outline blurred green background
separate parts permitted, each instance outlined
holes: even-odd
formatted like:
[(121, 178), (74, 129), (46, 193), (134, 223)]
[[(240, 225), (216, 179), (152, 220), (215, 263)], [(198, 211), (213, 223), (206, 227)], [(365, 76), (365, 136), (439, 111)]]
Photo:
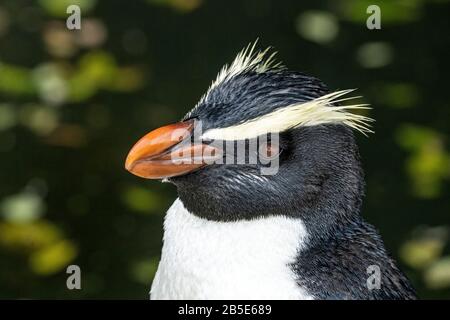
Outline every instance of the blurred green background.
[[(450, 2), (417, 0), (394, 1), (358, 0), (301, 1), (247, 0), (238, 1), (184, 0), (101, 1), (97, 0), (0, 0), (0, 298), (146, 298), (160, 255), (163, 214), (177, 195), (174, 186), (137, 178), (124, 171), (124, 158), (134, 142), (146, 132), (161, 125), (179, 120), (199, 99), (223, 64), (231, 61), (239, 50), (257, 38), (261, 47), (274, 46), (280, 59), (290, 68), (319, 77), (333, 89), (358, 88), (365, 101), (374, 105), (369, 115), (376, 119), (375, 133), (368, 138), (358, 135), (367, 181), (367, 193), (362, 214), (380, 230), (388, 248), (408, 275), (422, 298), (450, 298), (450, 192), (449, 100), (450, 46)], [(82, 30), (70, 32), (65, 26), (66, 9), (69, 4), (79, 4), (82, 14)], [(82, 290), (67, 290), (65, 268), (71, 264), (80, 265), (82, 272)], [(368, 30), (366, 9), (371, 3), (381, 7), (381, 30)]]

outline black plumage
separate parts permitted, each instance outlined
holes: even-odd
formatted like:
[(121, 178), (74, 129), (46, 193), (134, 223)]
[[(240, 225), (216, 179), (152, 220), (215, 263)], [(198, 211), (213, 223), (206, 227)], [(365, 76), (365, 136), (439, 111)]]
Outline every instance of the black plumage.
[[(284, 215), (303, 219), (310, 236), (308, 243), (291, 266), (297, 276), (297, 282), (316, 298), (323, 299), (415, 299), (415, 294), (409, 282), (386, 251), (378, 232), (360, 216), (364, 187), (364, 179), (357, 146), (352, 129), (342, 124), (322, 124), (315, 126), (294, 128), (281, 133), (280, 138), (281, 151), (279, 172), (275, 175), (265, 177), (264, 182), (253, 177), (259, 174), (260, 164), (236, 165), (211, 165), (185, 175), (169, 178), (177, 187), (180, 198), (188, 210), (199, 217), (217, 221), (232, 221), (272, 215)], [(274, 71), (258, 72), (248, 70), (240, 73), (213, 87), (204, 99), (184, 118), (202, 120), (203, 130), (226, 127), (247, 121), (291, 104), (309, 101), (328, 93), (328, 89), (320, 80), (303, 74), (282, 69)], [(367, 268), (372, 265), (379, 266), (381, 274), (381, 285), (379, 289), (368, 289), (367, 284), (368, 277)], [(237, 178), (246, 183), (235, 184)]]

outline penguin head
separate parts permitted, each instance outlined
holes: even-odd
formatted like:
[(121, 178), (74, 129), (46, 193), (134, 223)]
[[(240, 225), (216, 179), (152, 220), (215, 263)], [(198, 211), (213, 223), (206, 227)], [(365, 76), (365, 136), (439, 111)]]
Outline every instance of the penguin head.
[(151, 179), (164, 179), (176, 185), (180, 199), (191, 213), (210, 220), (223, 221), (232, 221), (280, 214), (308, 220), (319, 217), (327, 221), (346, 218), (360, 205), (363, 186), (363, 179), (357, 148), (352, 129), (365, 133), (370, 132), (369, 118), (350, 112), (351, 109), (365, 108), (365, 105), (339, 105), (352, 90), (330, 92), (320, 80), (302, 73), (289, 71), (274, 60), (268, 50), (255, 52), (254, 45), (242, 50), (230, 66), (225, 66), (199, 102), (180, 122), (154, 130), (137, 142), (128, 155), (125, 166), (132, 174)]

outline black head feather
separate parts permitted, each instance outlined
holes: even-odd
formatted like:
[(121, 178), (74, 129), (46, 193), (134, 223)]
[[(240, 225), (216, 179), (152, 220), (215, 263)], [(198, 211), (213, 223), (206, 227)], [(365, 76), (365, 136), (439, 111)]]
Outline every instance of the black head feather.
[[(357, 147), (352, 129), (342, 124), (322, 124), (316, 126), (300, 127), (280, 133), (279, 171), (276, 175), (261, 176), (260, 164), (214, 164), (189, 174), (169, 179), (177, 186), (179, 197), (190, 212), (204, 219), (226, 222), (244, 219), (249, 220), (271, 215), (282, 215), (302, 219), (309, 235), (307, 248), (301, 252), (291, 267), (299, 275), (298, 283), (315, 297), (325, 299), (406, 299), (415, 298), (415, 294), (407, 279), (399, 270), (384, 248), (382, 241), (375, 229), (360, 217), (364, 186), (364, 180)], [(204, 131), (213, 128), (222, 128), (245, 122), (289, 105), (310, 101), (328, 93), (327, 87), (319, 80), (301, 73), (281, 69), (259, 72), (253, 67), (238, 73), (213, 86), (200, 102), (185, 118), (201, 120)], [(371, 265), (378, 265), (382, 273), (382, 290), (368, 290), (366, 282), (368, 277), (367, 268)]]

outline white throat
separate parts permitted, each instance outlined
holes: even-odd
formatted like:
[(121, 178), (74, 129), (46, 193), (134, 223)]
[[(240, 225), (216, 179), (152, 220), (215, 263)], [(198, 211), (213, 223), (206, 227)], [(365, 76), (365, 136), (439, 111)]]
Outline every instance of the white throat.
[(181, 200), (177, 199), (168, 211), (164, 223), (164, 242), (161, 259), (151, 290), (151, 299), (313, 299), (305, 290), (297, 285), (295, 275), (289, 266), (305, 245), (307, 234), (302, 220), (279, 216), (275, 216), (248, 221), (226, 222), (217, 222), (199, 218), (186, 210)]

